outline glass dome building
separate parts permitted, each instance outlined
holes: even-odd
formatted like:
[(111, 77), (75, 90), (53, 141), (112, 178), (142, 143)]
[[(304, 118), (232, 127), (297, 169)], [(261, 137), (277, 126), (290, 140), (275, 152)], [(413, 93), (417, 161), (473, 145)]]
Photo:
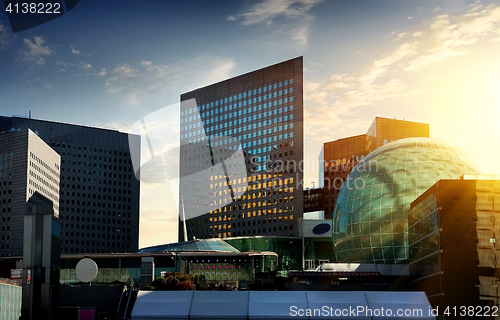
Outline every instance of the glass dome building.
[(407, 215), (411, 202), (440, 179), (457, 179), (464, 174), (481, 174), (474, 160), (455, 145), (441, 140), (429, 138), (408, 138), (389, 143), (377, 149), (371, 153), (353, 169), (339, 193), (335, 206), (333, 218), (334, 227), (333, 233), (335, 255), (338, 262), (381, 263), (389, 264), (406, 263), (408, 256), (408, 236)]

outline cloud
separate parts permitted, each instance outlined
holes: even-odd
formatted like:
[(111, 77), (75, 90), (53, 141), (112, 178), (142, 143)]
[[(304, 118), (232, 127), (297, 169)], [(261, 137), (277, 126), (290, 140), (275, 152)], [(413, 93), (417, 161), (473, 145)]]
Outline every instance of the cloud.
[(103, 124), (98, 123), (97, 126), (101, 128), (108, 129), (116, 130), (122, 132), (129, 132), (130, 127), (130, 123), (129, 125), (124, 125), (123, 123), (115, 121), (110, 121), (112, 122), (107, 122)]
[(2, 50), (6, 48), (15, 38), (15, 35), (11, 35), (11, 34), (7, 28), (3, 23), (4, 22), (0, 20), (0, 50)]
[(218, 82), (225, 79), (230, 78), (230, 74), (231, 70), (235, 67), (235, 63), (231, 58), (231, 60), (223, 62), (219, 64), (212, 70), (208, 73), (206, 77), (203, 81), (209, 83), (213, 83)]
[(308, 26), (305, 26), (295, 31), (293, 36), (291, 38), (296, 41), (301, 45), (303, 46), (307, 46), (308, 42), (308, 34), (309, 34), (308, 30)]
[(104, 74), (110, 77), (106, 79), (104, 87), (107, 92), (115, 95), (122, 94), (123, 101), (126, 105), (133, 106), (141, 106), (154, 95), (171, 91), (181, 92), (185, 90), (192, 90), (193, 88), (200, 87), (229, 78), (233, 69), (236, 65), (233, 59), (217, 58), (202, 55), (196, 58), (169, 65), (146, 60), (142, 60), (136, 63), (132, 63), (118, 64), (111, 72)]
[(91, 69), (92, 68), (91, 64), (85, 61), (82, 61), (75, 65), (81, 68), (82, 70), (86, 71)]
[(54, 72), (59, 73), (66, 72), (67, 70), (63, 68), (61, 68), (57, 70)]
[(117, 66), (114, 70), (114, 72), (118, 74), (122, 77), (128, 78), (130, 77), (134, 77), (136, 74), (137, 70), (132, 67), (128, 64), (125, 64), (121, 65), (117, 65)]
[(58, 59), (54, 64), (58, 66), (65, 66), (65, 67), (69, 65), (67, 62), (61, 59)]
[(73, 45), (70, 45), (71, 51), (72, 53), (78, 55), (82, 55), (79, 50), (76, 50)]
[(102, 77), (106, 76), (107, 72), (108, 71), (104, 68), (101, 68), (101, 71), (97, 73), (87, 73), (87, 75), (90, 75)]
[(383, 58), (375, 60), (372, 65), (368, 70), (367, 73), (359, 78), (359, 81), (366, 86), (370, 86), (373, 82), (386, 73), (387, 69), (391, 67), (394, 63), (398, 62), (411, 55), (416, 54), (416, 43), (415, 42), (411, 43), (405, 43), (396, 48), (392, 53)]
[(420, 30), (393, 31), (390, 35), (396, 35), (403, 42), (395, 46), (390, 42), (379, 46), (394, 46), (390, 50), (372, 57), (364, 68), (360, 67), (358, 71), (349, 73), (334, 73), (328, 81), (304, 82), (304, 100), (308, 107), (304, 111), (304, 130), (313, 141), (322, 141), (331, 140), (332, 128), (343, 128), (350, 125), (356, 126), (352, 121), (344, 121), (343, 117), (352, 117), (369, 107), (374, 107), (389, 99), (414, 96), (420, 93), (420, 87), (413, 87), (412, 83), (417, 77), (416, 72), (422, 72), (420, 80), (427, 82), (433, 81), (438, 78), (434, 72), (433, 67), (445, 61), (469, 53), (466, 49), (482, 40), (496, 41), (500, 32), (500, 6), (492, 5), (485, 7), (476, 6), (468, 7), (468, 12), (455, 16), (440, 14), (429, 20), (428, 25)]
[(33, 40), (24, 38), (24, 48), (18, 51), (18, 57), (20, 61), (31, 63), (35, 65), (41, 66), (45, 64), (45, 58), (53, 54), (54, 54), (54, 50), (51, 49), (46, 43), (45, 39), (40, 36), (34, 36)]
[[(292, 40), (292, 44), (298, 45), (302, 47), (307, 46), (311, 25), (314, 20), (311, 14), (308, 13), (313, 7), (325, 0), (265, 0), (256, 4), (245, 12), (235, 15), (228, 16), (227, 21), (241, 21), (241, 24), (245, 26), (259, 24), (264, 24), (275, 29), (274, 31), (270, 31), (269, 34), (273, 41), (278, 37)], [(287, 21), (293, 19), (293, 25)]]
[(295, 18), (308, 11), (317, 4), (324, 0), (264, 0), (245, 12), (237, 15), (230, 15), (226, 20), (232, 21), (241, 20), (243, 25), (250, 25), (259, 23), (272, 24), (274, 19), (279, 16), (283, 16), (287, 18)]
[(407, 34), (406, 32), (402, 32), (401, 34), (400, 32), (394, 40), (396, 40), (396, 41), (401, 39), (405, 37)]
[(111, 94), (116, 94), (120, 92), (121, 92), (122, 88), (120, 87), (114, 86), (110, 86), (107, 88), (107, 92)]
[[(453, 17), (446, 15), (438, 15), (434, 20), (428, 30), (423, 33), (426, 35), (426, 40), (420, 43), (423, 49), (421, 55), (409, 62), (405, 68), (406, 71), (413, 72), (419, 71), (426, 67), (439, 63), (454, 57), (464, 55), (467, 47), (493, 34), (500, 26), (500, 7), (491, 5), (480, 11), (472, 11), (466, 14)], [(481, 6), (477, 5), (470, 9), (481, 10)]]

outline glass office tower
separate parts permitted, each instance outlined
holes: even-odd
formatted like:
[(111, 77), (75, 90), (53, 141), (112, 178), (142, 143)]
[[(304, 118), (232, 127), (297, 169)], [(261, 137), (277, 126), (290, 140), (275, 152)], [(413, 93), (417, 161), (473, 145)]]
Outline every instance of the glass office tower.
[[(181, 220), (186, 220), (187, 238), (222, 238), (238, 236), (265, 235), (298, 236), (297, 220), (303, 215), (302, 172), (299, 167), (303, 159), (303, 66), (302, 56), (283, 62), (192, 91), (181, 95), (180, 204)], [(184, 240), (184, 228), (180, 223), (179, 240)]]

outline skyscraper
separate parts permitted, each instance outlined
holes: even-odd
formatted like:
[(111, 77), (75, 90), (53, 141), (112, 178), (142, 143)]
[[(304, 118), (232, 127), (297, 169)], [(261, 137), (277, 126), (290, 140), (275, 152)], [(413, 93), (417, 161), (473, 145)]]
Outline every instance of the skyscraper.
[(331, 219), (336, 200), (339, 192), (347, 177), (354, 167), (370, 153), (380, 147), (390, 142), (405, 138), (418, 137), (429, 137), (429, 124), (408, 121), (376, 117), (372, 123), (366, 134), (349, 137), (325, 143), (320, 154), (320, 167), (325, 168), (320, 173), (320, 183), (323, 183), (324, 193), (325, 219)]
[(23, 254), (24, 215), (31, 212), (33, 205), (41, 205), (53, 209), (56, 218), (59, 214), (59, 188), (60, 166), (60, 156), (29, 129), (19, 131), (0, 134), (0, 194), (1, 236), (0, 256), (14, 256)]
[[(274, 235), (297, 236), (299, 232), (296, 219), (303, 216), (302, 172), (299, 168), (303, 159), (303, 65), (302, 56), (186, 93), (181, 95), (181, 115), (180, 186), (181, 212), (185, 213), (188, 238), (221, 238), (250, 235)], [(183, 239), (184, 231), (181, 223), (179, 239)]]
[[(138, 250), (139, 214), (139, 196), (140, 184), (133, 173), (131, 157), (141, 153), (129, 151), (129, 135), (118, 131), (26, 118), (0, 116), (0, 132), (6, 132), (30, 129), (61, 156), (60, 185), (60, 200), (59, 217), (61, 221), (61, 253), (134, 252)], [(138, 135), (136, 144), (140, 149), (140, 139)], [(131, 135), (132, 140), (136, 137)]]

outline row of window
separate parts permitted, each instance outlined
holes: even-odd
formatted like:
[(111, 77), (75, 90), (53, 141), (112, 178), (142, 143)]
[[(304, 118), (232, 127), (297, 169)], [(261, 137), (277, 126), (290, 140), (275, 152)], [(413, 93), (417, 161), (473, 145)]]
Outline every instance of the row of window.
[[(51, 175), (58, 176), (59, 173), (56, 171), (60, 169), (57, 163), (54, 164), (57, 170), (55, 170), (39, 157), (35, 154), (32, 152), (30, 152), (30, 157), (39, 164), (46, 170), (47, 170), (53, 174)], [(31, 165), (31, 160), (30, 163)]]
[(100, 148), (90, 147), (85, 147), (68, 144), (67, 146), (65, 143), (51, 142), (45, 142), (48, 144), (52, 147), (54, 148), (58, 148), (74, 150), (85, 151), (88, 149), (89, 152), (108, 154), (111, 155), (128, 157), (130, 153), (114, 150), (104, 149)]
[[(11, 207), (6, 207), (4, 206), (2, 209), (2, 213), (10, 213), (11, 211)], [(5, 205), (6, 203), (5, 204), (5, 199), (3, 199), (2, 201), (2, 205), (3, 204)], [(10, 197), (8, 203), (12, 203), (10, 201)]]
[[(34, 198), (38, 198), (43, 201), (45, 205), (52, 205), (57, 215), (59, 208), (59, 197), (54, 195), (47, 190), (30, 179), (29, 180), (29, 184), (35, 188), (37, 189), (35, 189), (29, 188), (29, 196), (31, 197), (30, 201), (34, 202), (36, 204), (43, 204), (41, 203), (37, 203), (37, 202)], [(49, 199), (50, 197), (52, 201)]]
[[(59, 188), (57, 187), (60, 183), (56, 183), (55, 185), (48, 182), (40, 176), (31, 170), (29, 170), (29, 175), (38, 181), (39, 183), (33, 180), (29, 179), (29, 184), (41, 190), (45, 191), (45, 188), (51, 189), (49, 190), (53, 192), (48, 192), (48, 189), (47, 191), (50, 198), (55, 201), (59, 201), (59, 197), (54, 196), (59, 194)], [(44, 187), (40, 186), (43, 185)]]
[[(259, 103), (263, 100), (267, 100), (267, 96), (265, 95), (262, 97), (260, 97), (241, 102), (237, 104), (232, 104), (213, 110), (199, 114), (199, 113), (189, 116), (182, 117), (180, 123), (182, 124), (200, 120), (200, 118), (204, 119), (203, 124), (211, 123), (216, 122), (220, 120), (228, 120), (228, 111), (236, 110), (238, 108), (249, 106), (252, 104)], [(293, 96), (290, 96), (267, 103), (256, 105), (252, 108), (240, 110), (234, 112), (234, 117), (248, 114), (259, 111), (278, 106), (279, 105), (286, 104), (289, 102), (293, 102)], [(219, 117), (218, 118), (217, 114), (227, 113)], [(274, 111), (274, 116), (278, 112), (276, 108)], [(282, 91), (279, 92), (279, 97), (283, 96), (282, 95)], [(232, 112), (229, 112), (229, 118), (231, 118)], [(278, 95), (276, 92), (274, 96), (275, 99)], [(280, 108), (279, 113), (283, 112), (282, 108)], [(289, 90), (293, 93), (293, 88)], [(285, 112), (287, 112), (287, 107), (285, 107)], [(272, 112), (270, 110), (269, 114), (270, 116)], [(285, 89), (285, 96), (287, 93)], [(270, 94), (269, 99), (272, 98)]]
[(251, 90), (240, 93), (233, 96), (231, 96), (202, 105), (197, 108), (189, 108), (191, 109), (181, 111), (181, 116), (190, 114), (195, 113), (197, 109), (204, 111), (217, 106), (229, 103), (248, 97), (259, 94), (269, 91), (278, 89), (284, 86), (288, 86), (288, 84), (293, 85), (293, 79), (287, 80), (276, 83), (266, 86)]
[[(263, 207), (269, 205), (277, 205), (281, 204), (283, 198), (275, 198), (278, 199), (275, 204), (272, 204), (274, 200), (272, 199), (261, 201), (256, 202), (256, 201), (251, 202), (250, 198), (247, 203), (243, 201), (245, 201), (243, 198), (238, 201), (238, 205), (225, 206), (221, 208), (215, 210), (211, 210), (210, 214), (218, 213), (223, 208), (229, 212), (235, 210), (241, 210), (259, 207)], [(215, 198), (215, 200), (210, 200), (205, 202), (198, 200), (196, 205), (200, 208), (215, 206), (219, 203), (220, 205), (223, 198), (222, 195), (225, 195), (224, 204), (229, 204), (233, 201), (225, 201), (231, 198), (229, 196), (228, 189), (223, 192), (221, 191), (211, 194), (210, 198)], [(240, 187), (239, 189), (234, 188), (234, 191), (240, 193), (246, 191)], [(288, 207), (284, 208), (279, 208), (279, 212), (282, 212), (283, 209), (288, 211)], [(293, 193), (293, 188), (285, 188), (291, 193)], [(291, 206), (290, 211), (293, 211), (293, 206)], [(272, 202), (268, 204), (268, 200)], [(255, 187), (253, 190), (257, 190)], [(192, 208), (194, 209), (194, 203)], [(260, 216), (260, 209), (259, 214)], [(265, 215), (265, 209), (264, 212)]]
[[(282, 185), (293, 184), (294, 178), (277, 179), (277, 175), (267, 174), (258, 174), (260, 175), (255, 175), (253, 179), (249, 176), (248, 182), (257, 182), (250, 186), (250, 190), (251, 188), (256, 185), (255, 189), (260, 189), (262, 184), (262, 188), (265, 188), (267, 182), (267, 187)], [(228, 182), (224, 181), (213, 183), (210, 184), (210, 189), (215, 189), (233, 185), (234, 186), (240, 184), (247, 184), (247, 178), (240, 178), (238, 179), (233, 179)], [(271, 196), (271, 194), (266, 194), (264, 191), (264, 196)], [(262, 180), (270, 180), (275, 179), (272, 181), (267, 181), (259, 182)], [(260, 199), (260, 193), (259, 196)]]
[[(269, 235), (270, 232), (281, 232), (286, 230), (279, 230), (275, 228), (277, 227), (271, 228), (270, 227), (266, 229), (268, 230), (263, 229), (259, 229), (247, 230), (232, 232), (227, 232), (215, 234), (210, 234), (208, 238), (223, 238), (230, 237), (247, 236), (259, 234), (262, 234)], [(294, 237), (293, 233), (288, 234), (282, 233), (278, 234), (274, 234), (277, 236), (285, 236)]]
[[(87, 233), (81, 232), (81, 237), (94, 238), (99, 238), (108, 239), (112, 239), (123, 240), (130, 239), (130, 236), (128, 235), (112, 234), (108, 233), (104, 234), (96, 233)], [(107, 227), (107, 232), (123, 232), (123, 233), (127, 232), (127, 234), (131, 232), (129, 228), (122, 228), (124, 229), (117, 228), (116, 231), (114, 229), (116, 228), (113, 228)], [(80, 237), (80, 233), (78, 232), (69, 232), (67, 231), (63, 234), (67, 237), (74, 237), (72, 236)], [(102, 227), (102, 231), (106, 233), (106, 227)], [(100, 231), (100, 228), (96, 230)], [(96, 229), (91, 229), (94, 230)]]
[[(241, 125), (246, 123), (246, 117), (233, 121), (218, 124), (212, 127), (201, 128), (181, 135), (181, 139), (187, 139), (193, 137), (197, 137), (192, 141), (196, 142), (205, 140), (205, 135), (207, 135), (214, 131), (225, 130), (214, 134), (209, 138), (214, 140), (214, 137), (226, 137), (238, 135), (238, 140), (241, 141), (248, 139), (254, 138), (258, 136), (269, 134), (283, 130), (284, 126), (280, 125), (281, 123), (291, 121), (294, 119), (293, 114), (281, 116), (247, 125)], [(256, 135), (250, 134), (240, 135), (248, 131), (253, 131), (265, 127), (273, 126), (273, 124), (276, 125), (262, 131), (258, 131)], [(233, 127), (231, 126), (235, 126), (235, 128), (227, 130), (225, 129)], [(293, 128), (293, 123), (290, 124), (290, 129)], [(257, 118), (257, 115), (252, 116)], [(289, 128), (286, 126), (285, 130)]]
[[(125, 160), (114, 158), (100, 157), (94, 156), (94, 160), (105, 161), (112, 163), (128, 164), (131, 165), (131, 160)], [(77, 162), (74, 160), (66, 159), (68, 158), (64, 158), (61, 160), (61, 164), (73, 165), (77, 165), (80, 166), (81, 162)], [(88, 162), (88, 167), (92, 167), (92, 163)], [(86, 166), (86, 162), (83, 162), (83, 166)], [(93, 160), (90, 156), (88, 160)], [(83, 159), (86, 159), (86, 156), (84, 155)], [(96, 166), (95, 162), (94, 164), (94, 168)], [(126, 170), (125, 168), (122, 170)], [(80, 154), (77, 155), (80, 156)]]
[[(106, 223), (114, 225), (122, 225), (120, 224), (127, 225), (131, 225), (130, 220), (114, 219), (97, 218), (92, 218), (92, 222), (102, 223)], [(83, 224), (84, 225), (76, 225), (79, 229), (89, 229), (96, 230), (96, 225), (88, 224), (87, 225)], [(75, 225), (76, 224), (64, 223), (64, 227), (67, 228), (75, 228)], [(98, 224), (97, 226), (97, 230), (100, 230), (100, 226)], [(103, 227), (104, 231), (105, 227)], [(120, 231), (118, 228), (118, 232)], [(78, 232), (77, 235), (78, 237)]]
[[(92, 202), (92, 207), (95, 207), (96, 205), (99, 207), (113, 209), (121, 209), (125, 210), (126, 209), (130, 210), (130, 205), (120, 204), (110, 203)], [(67, 202), (71, 201), (73, 205), (74, 203), (75, 205), (74, 200), (66, 200), (67, 204), (70, 204)], [(66, 210), (65, 211), (68, 212), (69, 212), (70, 207), (65, 207)], [(71, 208), (72, 211), (70, 212), (74, 212), (74, 207)], [(89, 201), (87, 204), (89, 206), (91, 205)], [(64, 211), (63, 209), (62, 207), (61, 211)], [(63, 205), (63, 203), (60, 204)]]
[[(109, 195), (93, 194), (88, 194), (82, 193), (81, 196), (82, 198), (86, 198), (86, 196), (90, 199), (97, 199), (101, 200), (101, 199), (110, 201), (127, 202), (131, 202), (131, 197), (123, 197), (114, 195), (114, 196)], [(75, 204), (75, 199), (69, 200), (71, 199), (65, 199), (67, 200), (62, 200), (61, 203), (67, 202), (65, 203), (69, 204), (71, 200), (71, 204)], [(76, 193), (76, 197), (80, 198), (80, 193)], [(77, 205), (80, 205), (80, 201), (78, 199), (76, 202)], [(82, 201), (81, 204), (84, 205), (86, 204), (85, 201)], [(71, 197), (75, 197), (75, 193), (73, 192)], [(69, 192), (66, 192), (66, 196), (69, 196)], [(90, 205), (90, 202), (87, 204)]]
[[(92, 210), (95, 211), (94, 214), (105, 216), (111, 216), (120, 218), (121, 217), (126, 218), (130, 218), (130, 212), (120, 212), (101, 210)], [(61, 214), (60, 217), (62, 219), (73, 220), (80, 221), (80, 217), (82, 221), (86, 221), (90, 222), (91, 218), (90, 217), (86, 217), (86, 219), (83, 215), (81, 218), (78, 214), (75, 218), (75, 215), (65, 215)], [(93, 216), (92, 221), (93, 222), (95, 222), (96, 217), (95, 219)], [(89, 215), (91, 213), (90, 209), (89, 211)]]
[[(95, 244), (96, 247), (100, 247), (98, 249), (94, 248), (79, 248), (69, 247), (71, 248), (61, 246), (61, 251), (65, 253), (109, 253), (128, 252), (127, 248), (129, 248), (129, 244), (125, 243), (119, 244), (112, 242), (102, 242), (96, 241)], [(114, 249), (102, 249), (101, 245), (109, 248), (110, 247)], [(120, 247), (126, 249), (122, 250), (119, 250)], [(91, 244), (87, 244), (88, 247)]]
[[(181, 131), (186, 131), (203, 125), (205, 127), (215, 123), (217, 124), (229, 120), (236, 117), (239, 120), (230, 121), (224, 123), (224, 127), (233, 126), (248, 122), (259, 120), (263, 118), (265, 119), (281, 115), (284, 113), (288, 115), (293, 109), (293, 105), (281, 107), (281, 105), (286, 104), (289, 102), (287, 98), (274, 101), (273, 105), (267, 104), (255, 106), (250, 108), (232, 112), (227, 112), (223, 115), (206, 118), (203, 116), (203, 120), (181, 127)], [(222, 126), (217, 127), (211, 127), (211, 129), (206, 131), (213, 131), (222, 128)], [(277, 107), (273, 110), (261, 112), (262, 111), (273, 106)], [(293, 102), (293, 97), (290, 97), (290, 102)], [(188, 122), (196, 120), (195, 118)], [(245, 115), (249, 114), (249, 116)]]
[[(279, 222), (280, 223), (284, 221), (289, 221), (287, 220), (293, 221), (293, 215), (288, 216), (284, 215), (285, 216), (271, 217), (260, 219), (255, 219), (249, 220), (245, 219), (243, 222), (239, 221), (236, 226), (236, 222), (232, 224), (233, 228), (237, 227), (254, 225), (258, 224), (275, 223)], [(240, 218), (240, 214), (234, 214), (230, 215), (226, 215), (217, 217), (211, 217), (207, 220), (211, 223), (210, 224), (219, 222), (235, 220)], [(189, 225), (193, 226), (198, 224), (203, 223), (203, 219), (198, 219), (189, 223)], [(247, 219), (251, 216), (250, 212), (247, 213)], [(206, 220), (205, 223), (209, 223)], [(224, 223), (224, 229), (226, 228)], [(229, 223), (229, 229), (231, 226)], [(244, 214), (241, 215), (244, 217)]]
[[(122, 181), (118, 181), (114, 180), (115, 181), (110, 180), (102, 179), (104, 180), (99, 179), (95, 179), (87, 178), (89, 179), (78, 177), (61, 175), (61, 180), (78, 181), (82, 180), (84, 182), (92, 183), (95, 185), (101, 185), (120, 186), (122, 185)], [(123, 184), (124, 188), (126, 186), (126, 182), (124, 180)]]
[(2, 184), (2, 182), (0, 182), (0, 188), (3, 184), (3, 187), (6, 187), (7, 185), (11, 186), (12, 185), (12, 181), (10, 181), (4, 180)]
[[(98, 191), (99, 193), (104, 192), (104, 193), (109, 192), (115, 193), (120, 193), (126, 194), (126, 193), (130, 194), (130, 190), (126, 189), (116, 188), (98, 187), (94, 186), (87, 186), (79, 184), (71, 184), (67, 183), (67, 184), (62, 183), (60, 188), (73, 189), (77, 189), (86, 190), (86, 188), (90, 191)], [(129, 182), (123, 182), (123, 187), (131, 187), (131, 183)], [(118, 186), (122, 187), (122, 182), (118, 180)], [(80, 197), (80, 193), (77, 193), (77, 196)], [(66, 196), (69, 196), (68, 191), (67, 192)], [(90, 194), (87, 194), (89, 198), (90, 198)], [(64, 196), (63, 192), (61, 195)], [(82, 197), (86, 197), (84, 196), (82, 195)], [(85, 178), (84, 181), (82, 182), (85, 182)]]
[[(88, 173), (89, 176), (100, 176), (112, 178), (123, 179), (131, 180), (132, 179), (132, 175), (128, 174), (124, 174), (118, 173), (120, 174), (107, 172), (102, 173), (101, 171), (95, 171), (89, 170)], [(73, 168), (73, 173), (83, 174), (87, 174), (87, 171), (78, 169), (77, 171)], [(70, 173), (71, 173), (71, 169), (67, 168), (66, 171)]]
[[(270, 152), (273, 150), (270, 144), (281, 141), (289, 139), (294, 137), (294, 132), (290, 131), (282, 134), (279, 134), (265, 138), (243, 143), (243, 147), (249, 155), (256, 155)], [(231, 143), (231, 139), (226, 139), (219, 142), (215, 142), (212, 147), (216, 147)], [(269, 156), (263, 156), (261, 157), (257, 157), (255, 162), (263, 162), (269, 159)], [(254, 146), (262, 145), (260, 144), (267, 144), (267, 146), (262, 146), (261, 148), (257, 148), (249, 150), (248, 149)], [(227, 149), (230, 150), (236, 150), (239, 146), (228, 146)], [(254, 132), (256, 137), (258, 132)], [(260, 171), (261, 169), (257, 170)]]
[[(30, 167), (32, 168), (51, 182), (56, 185), (59, 185), (59, 181), (58, 176), (59, 178), (59, 172), (52, 174), (54, 175), (47, 174), (49, 173), (45, 170), (41, 169), (38, 165), (31, 161), (30, 162)], [(44, 181), (46, 181), (41, 177), (39, 178)], [(43, 184), (46, 184), (47, 186), (51, 184), (45, 183)], [(39, 175), (32, 173), (36, 176), (38, 176)]]

